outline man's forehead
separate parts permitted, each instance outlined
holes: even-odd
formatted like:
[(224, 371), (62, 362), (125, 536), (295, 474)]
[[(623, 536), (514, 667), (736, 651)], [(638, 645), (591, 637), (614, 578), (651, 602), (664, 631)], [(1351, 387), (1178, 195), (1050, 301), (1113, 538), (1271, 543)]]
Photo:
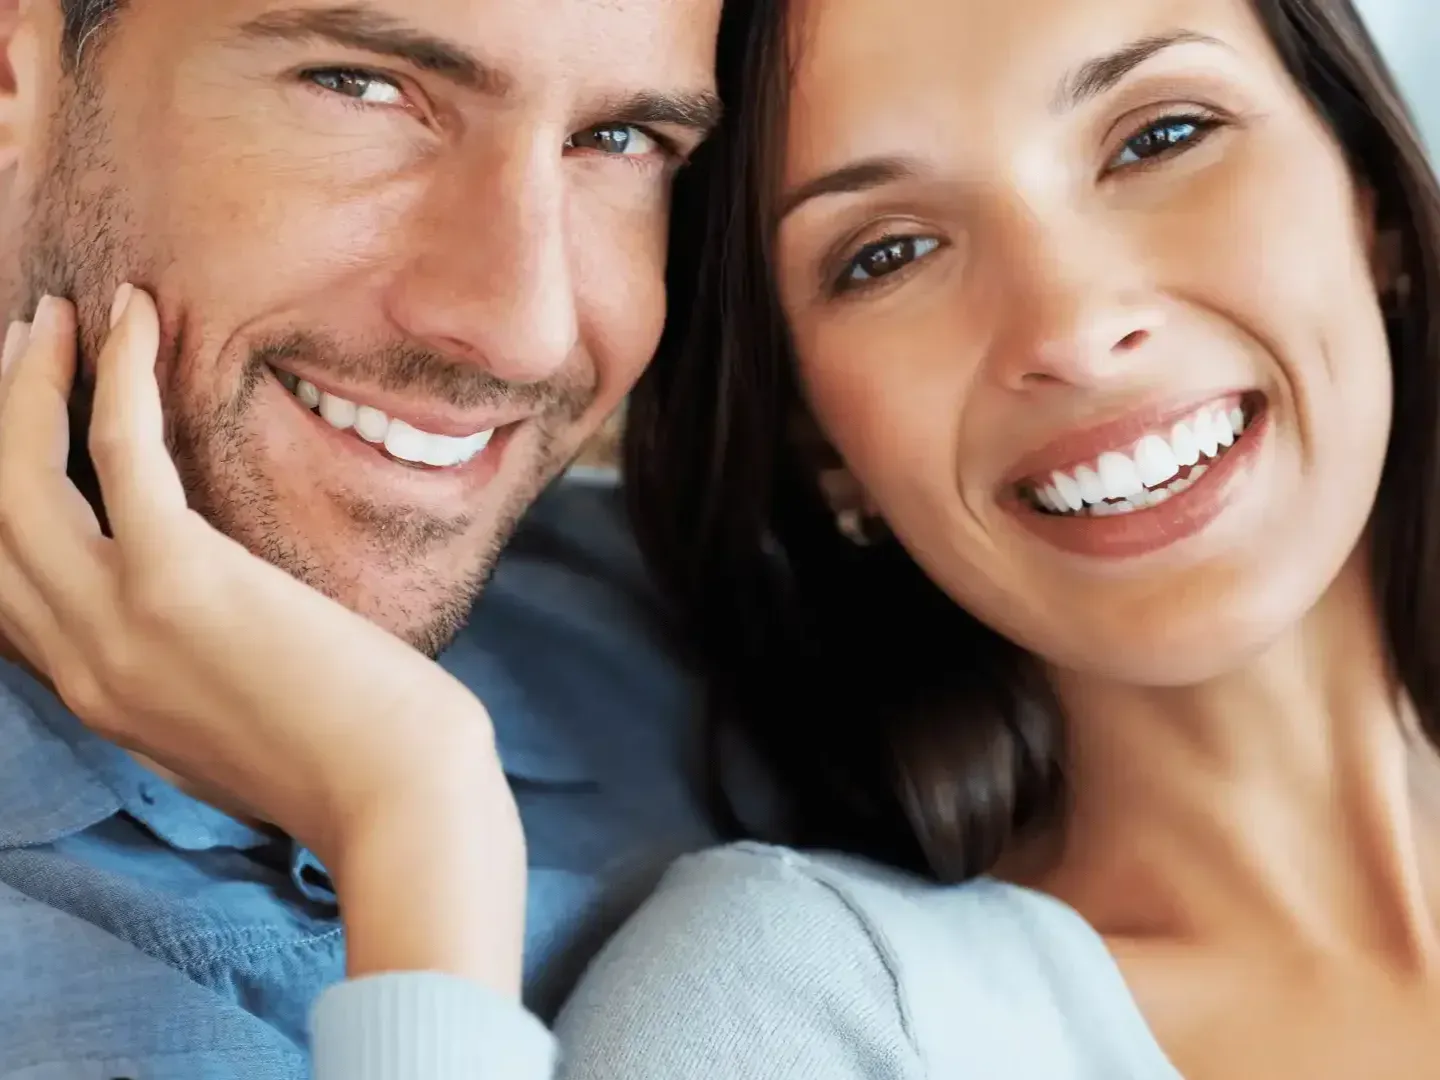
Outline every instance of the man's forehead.
[(709, 90), (721, 0), (362, 0), (348, 4), (329, 0), (239, 0), (195, 6), (192, 0), (160, 0), (172, 19), (206, 22), (205, 35), (239, 36), (252, 41), (313, 39), (388, 54), (403, 53), (408, 63), (474, 83), (477, 89), (520, 96), (547, 95), (563, 87), (588, 96), (652, 91), (688, 93)]

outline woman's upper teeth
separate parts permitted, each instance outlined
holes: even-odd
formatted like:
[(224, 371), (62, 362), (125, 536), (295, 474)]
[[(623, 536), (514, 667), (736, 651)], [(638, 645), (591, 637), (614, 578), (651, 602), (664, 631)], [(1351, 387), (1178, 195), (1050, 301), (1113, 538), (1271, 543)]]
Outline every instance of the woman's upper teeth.
[(1110, 500), (1130, 499), (1170, 481), (1186, 467), (1197, 465), (1202, 458), (1215, 458), (1222, 448), (1229, 447), (1245, 428), (1245, 416), (1238, 404), (1225, 407), (1206, 406), (1167, 430), (1145, 434), (1127, 453), (1117, 450), (1103, 452), (1094, 462), (1033, 480), (1027, 485), (1044, 507), (1058, 512), (1075, 511)]
[(352, 430), (367, 442), (383, 445), (387, 453), (400, 460), (437, 467), (449, 467), (468, 462), (487, 446), (494, 430), (482, 431), (461, 439), (422, 431), (399, 419), (393, 419), (377, 409), (359, 405), (318, 388), (305, 380), (285, 378), (284, 382), (304, 405), (319, 412), (330, 425), (339, 430)]

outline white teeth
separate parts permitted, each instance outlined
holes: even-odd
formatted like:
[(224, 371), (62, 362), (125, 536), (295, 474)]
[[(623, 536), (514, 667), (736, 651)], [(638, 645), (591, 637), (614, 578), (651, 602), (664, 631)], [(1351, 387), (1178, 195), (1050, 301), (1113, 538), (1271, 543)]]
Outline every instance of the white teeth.
[(390, 422), (388, 417), (379, 410), (369, 406), (361, 406), (357, 408), (354, 426), (357, 433), (368, 442), (375, 443), (383, 443), (389, 428)]
[(1179, 472), (1180, 466), (1170, 444), (1164, 439), (1156, 435), (1147, 435), (1136, 445), (1134, 459), (1141, 481), (1147, 488), (1157, 486), (1171, 479)]
[(322, 417), (333, 427), (340, 430), (344, 430), (353, 426), (356, 420), (357, 408), (354, 404), (344, 399), (328, 393), (322, 393), (319, 410)]
[[(324, 420), (338, 430), (354, 430), (359, 437), (373, 444), (381, 444), (392, 457), (408, 462), (442, 468), (466, 463), (487, 448), (494, 430), (483, 431), (464, 438), (437, 435), (421, 431), (402, 420), (392, 419), (381, 411), (369, 406), (360, 406), (336, 395), (320, 391), (314, 384), (277, 372), (281, 382), (308, 408), (317, 409)], [(1057, 512), (1065, 508), (1062, 501), (1055, 508)]]
[[(1100, 454), (1094, 466), (1080, 465), (1071, 472), (1054, 471), (1046, 483), (1030, 488), (1030, 498), (1038, 507), (1061, 515), (1086, 510), (1094, 516), (1107, 516), (1156, 506), (1181, 493), (1202, 477), (1208, 468), (1199, 461), (1216, 458), (1223, 449), (1231, 446), (1246, 428), (1246, 418), (1240, 406), (1223, 409), (1206, 408), (1172, 427), (1168, 440), (1160, 434), (1144, 435), (1128, 455), (1114, 450)], [(1184, 478), (1178, 478), (1183, 469), (1189, 471)]]
[(1087, 466), (1081, 466), (1076, 469), (1075, 478), (1085, 502), (1092, 505), (1102, 503), (1105, 499), (1105, 491), (1098, 474), (1092, 469)]
[(392, 419), (384, 443), (385, 450), (392, 456), (404, 460), (423, 464), (428, 447), (426, 435), (402, 420)]
[(1084, 505), (1084, 500), (1079, 486), (1074, 479), (1063, 473), (1056, 472), (1052, 477), (1054, 486), (1065, 505), (1072, 511), (1081, 509)]
[(1178, 464), (1182, 467), (1192, 466), (1198, 462), (1200, 454), (1200, 448), (1190, 425), (1184, 422), (1175, 424), (1171, 434), (1171, 445)]
[(1220, 446), (1227, 447), (1233, 444), (1235, 437), (1235, 433), (1227, 413), (1217, 413), (1212, 418), (1211, 425)]
[(1136, 494), (1145, 488), (1133, 459), (1124, 454), (1113, 452), (1101, 453), (1097, 463), (1099, 478), (1109, 499), (1123, 499)]
[(1215, 430), (1211, 415), (1207, 412), (1201, 412), (1194, 420), (1194, 432), (1201, 454), (1207, 458), (1212, 458), (1216, 455), (1219, 445), (1218, 434)]

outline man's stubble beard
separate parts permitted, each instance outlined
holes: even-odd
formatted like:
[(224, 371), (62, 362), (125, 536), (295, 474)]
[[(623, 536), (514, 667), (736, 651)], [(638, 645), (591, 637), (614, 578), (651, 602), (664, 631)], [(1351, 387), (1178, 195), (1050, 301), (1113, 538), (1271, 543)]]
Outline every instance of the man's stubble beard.
[[(164, 333), (156, 371), (161, 383), (167, 445), (181, 477), (190, 507), (222, 532), (307, 585), (369, 616), (427, 655), (437, 656), (460, 630), (519, 519), (558, 468), (547, 469), (506, 504), (469, 565), (448, 576), (428, 569), (405, 595), (368, 599), (358, 593), (358, 583), (305, 549), (302, 537), (287, 536), (277, 513), (280, 503), (272, 481), (257, 466), (258, 440), (245, 423), (257, 391), (267, 377), (261, 352), (250, 357), (236, 390), (224, 401), (206, 408), (186, 407), (184, 372), (195, 369), (181, 325)], [(87, 442), (94, 392), (95, 362), (108, 330), (110, 298), (120, 283), (163, 263), (136, 240), (135, 217), (108, 155), (108, 127), (101, 94), (84, 72), (70, 85), (56, 121), (45, 174), (36, 188), (22, 232), (19, 287), (13, 303), (17, 316), (30, 318), (40, 297), (47, 293), (75, 300), (79, 324), (79, 363), (70, 405), (70, 476), (105, 523), (103, 505)], [(419, 559), (464, 532), (468, 520), (452, 521), (392, 510), (355, 498), (344, 509), (365, 538), (365, 568), (372, 577), (407, 573), (415, 583)], [(563, 411), (572, 420), (594, 395), (575, 394)]]

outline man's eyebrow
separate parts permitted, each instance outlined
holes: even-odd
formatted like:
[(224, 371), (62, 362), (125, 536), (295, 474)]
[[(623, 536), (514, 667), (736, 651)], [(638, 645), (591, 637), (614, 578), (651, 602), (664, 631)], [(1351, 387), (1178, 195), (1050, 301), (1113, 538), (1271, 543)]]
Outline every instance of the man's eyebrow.
[(1187, 30), (1176, 30), (1139, 39), (1109, 53), (1088, 60), (1062, 79), (1052, 100), (1052, 111), (1059, 112), (1073, 109), (1111, 89), (1133, 70), (1164, 50), (1183, 44), (1205, 44), (1229, 48), (1224, 42), (1205, 34)]
[(693, 92), (671, 92), (643, 91), (622, 97), (604, 107), (600, 119), (606, 122), (642, 125), (664, 125), (690, 129), (703, 136), (709, 135), (721, 119), (722, 107), (719, 97), (709, 90)]
[(785, 195), (781, 200), (777, 222), (782, 221), (806, 202), (826, 195), (861, 192), (898, 180), (915, 178), (921, 170), (909, 159), (898, 157), (879, 157), (859, 161), (824, 174), (797, 187)]
[(238, 31), (243, 38), (278, 41), (325, 41), (344, 47), (398, 59), (418, 69), (433, 73), (465, 88), (497, 96), (507, 93), (511, 80), (461, 45), (417, 30), (390, 15), (361, 3), (319, 8), (295, 8), (268, 12), (242, 25)]

